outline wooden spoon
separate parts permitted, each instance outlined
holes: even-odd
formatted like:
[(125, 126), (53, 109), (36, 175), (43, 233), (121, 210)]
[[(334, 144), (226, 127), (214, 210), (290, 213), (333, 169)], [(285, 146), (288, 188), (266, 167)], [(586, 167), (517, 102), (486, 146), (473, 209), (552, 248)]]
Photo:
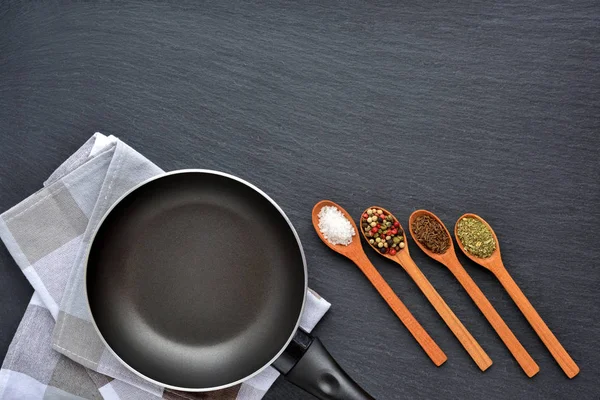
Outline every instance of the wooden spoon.
[[(491, 366), (492, 362), (490, 358), (445, 302), (412, 259), (407, 246), (397, 251), (396, 255), (384, 254), (380, 253), (379, 249), (369, 243), (364, 231), (361, 229), (363, 236), (374, 250), (379, 254), (401, 265), (417, 285), (470, 355), (481, 370), (484, 371)], [(399, 221), (390, 212), (381, 207), (373, 206), (365, 210), (361, 215), (367, 212), (367, 210), (373, 208), (380, 209), (387, 215), (391, 215), (395, 221)], [(406, 235), (404, 235), (406, 243)]]
[(329, 248), (353, 261), (365, 275), (394, 312), (421, 346), (436, 366), (442, 365), (447, 359), (446, 355), (415, 318), (371, 263), (365, 254), (358, 237), (354, 237), (352, 241), (349, 245), (334, 245), (324, 238), (319, 228), (319, 219), (318, 215), (322, 207), (327, 206), (333, 206), (340, 210), (352, 225), (357, 233), (357, 228), (349, 214), (341, 207), (332, 201), (324, 200), (317, 203), (312, 210), (312, 222), (315, 230), (320, 238)]
[[(454, 232), (459, 247), (468, 258), (492, 272), (504, 287), (511, 297), (553, 356), (568, 377), (572, 378), (579, 373), (579, 368), (548, 327), (510, 275), (503, 264), (498, 240), (493, 230), (489, 224), (479, 216), (474, 214), (465, 214), (457, 220)], [(458, 236), (458, 222), (466, 217), (475, 218), (482, 222), (489, 230), (492, 234), (496, 244), (496, 249), (490, 257), (486, 258), (481, 258), (473, 255), (466, 251)]]
[[(500, 337), (521, 367), (528, 377), (532, 377), (539, 372), (539, 367), (519, 341), (475, 282), (460, 263), (456, 255), (451, 236), (442, 221), (434, 214), (425, 210), (417, 210), (410, 215), (409, 222), (409, 229), (414, 241), (426, 255), (446, 266), (461, 284)], [(449, 246), (444, 253), (434, 253), (416, 239), (416, 235), (413, 231), (413, 223), (418, 216), (426, 215), (437, 221), (444, 230), (447, 235)]]

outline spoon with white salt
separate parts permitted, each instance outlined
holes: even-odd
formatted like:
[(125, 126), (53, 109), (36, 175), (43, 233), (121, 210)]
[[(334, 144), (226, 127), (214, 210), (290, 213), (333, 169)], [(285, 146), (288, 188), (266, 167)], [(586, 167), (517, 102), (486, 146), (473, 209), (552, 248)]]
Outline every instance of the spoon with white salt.
[(407, 328), (437, 367), (447, 361), (447, 356), (429, 335), (403, 303), (397, 296), (369, 260), (363, 250), (360, 239), (357, 235), (357, 228), (349, 214), (340, 206), (330, 200), (324, 200), (317, 203), (312, 210), (312, 223), (319, 237), (329, 248), (353, 261), (365, 275), (394, 312)]

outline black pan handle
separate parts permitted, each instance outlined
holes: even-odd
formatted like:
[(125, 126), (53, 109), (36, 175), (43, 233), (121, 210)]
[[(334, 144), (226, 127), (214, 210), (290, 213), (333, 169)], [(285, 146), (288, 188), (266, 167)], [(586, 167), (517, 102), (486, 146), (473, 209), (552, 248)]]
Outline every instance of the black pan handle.
[(314, 337), (299, 328), (293, 339), (284, 352), (272, 365), (285, 376), (287, 380), (322, 400), (375, 400), (346, 374), (321, 343), (319, 339)]

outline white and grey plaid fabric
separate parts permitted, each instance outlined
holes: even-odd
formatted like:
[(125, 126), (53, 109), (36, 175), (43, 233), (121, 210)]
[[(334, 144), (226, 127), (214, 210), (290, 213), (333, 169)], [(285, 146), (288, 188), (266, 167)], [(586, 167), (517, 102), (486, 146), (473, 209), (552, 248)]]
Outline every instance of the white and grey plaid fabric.
[[(22, 321), (10, 346), (0, 372), (0, 399), (119, 399), (123, 400), (154, 399), (261, 399), (279, 374), (271, 367), (240, 385), (224, 390), (207, 393), (185, 393), (168, 390), (145, 381), (121, 365), (104, 346), (94, 330), (86, 304), (83, 287), (84, 257), (93, 233), (103, 215), (120, 196), (136, 184), (163, 171), (117, 138), (97, 133), (49, 177), (43, 188), (0, 216), (0, 237), (35, 290)], [(328, 310), (331, 304), (309, 289), (305, 310), (300, 325), (309, 332)]]

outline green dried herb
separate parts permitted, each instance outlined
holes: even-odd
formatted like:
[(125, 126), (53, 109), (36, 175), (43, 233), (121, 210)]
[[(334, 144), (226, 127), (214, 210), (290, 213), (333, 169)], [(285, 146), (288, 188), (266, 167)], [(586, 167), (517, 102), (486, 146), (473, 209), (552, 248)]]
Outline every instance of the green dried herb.
[(496, 248), (496, 244), (492, 232), (488, 229), (486, 225), (476, 218), (469, 217), (465, 217), (458, 222), (457, 231), (457, 235), (465, 250), (476, 257), (483, 258), (488, 258), (493, 254)]

